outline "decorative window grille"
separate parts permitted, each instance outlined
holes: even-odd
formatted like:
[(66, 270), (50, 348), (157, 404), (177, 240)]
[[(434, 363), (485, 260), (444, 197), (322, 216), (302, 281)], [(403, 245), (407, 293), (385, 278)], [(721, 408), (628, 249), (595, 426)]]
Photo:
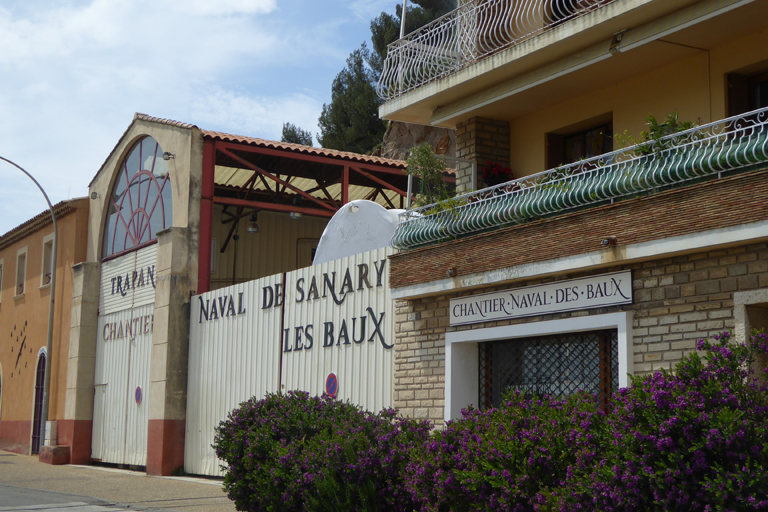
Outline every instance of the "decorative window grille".
[(163, 151), (158, 142), (151, 137), (144, 137), (134, 145), (121, 165), (109, 201), (105, 233), (103, 240), (103, 258), (144, 246), (156, 239), (156, 233), (172, 225), (172, 193), (167, 162), (163, 157)]
[(520, 391), (531, 397), (553, 396), (561, 398), (582, 391), (593, 394), (602, 406), (606, 405), (611, 394), (618, 389), (618, 339), (616, 330), (610, 330), (531, 338), (493, 341), (479, 344), (480, 408), (485, 409), (500, 406), (503, 402), (503, 396), (511, 391)]

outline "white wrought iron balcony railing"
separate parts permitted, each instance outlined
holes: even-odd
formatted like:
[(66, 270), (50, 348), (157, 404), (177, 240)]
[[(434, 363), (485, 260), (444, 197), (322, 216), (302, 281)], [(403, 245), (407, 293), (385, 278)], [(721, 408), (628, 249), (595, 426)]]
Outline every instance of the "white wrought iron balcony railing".
[(407, 249), (448, 240), (462, 236), (546, 217), (573, 209), (609, 202), (622, 197), (653, 192), (697, 180), (719, 177), (724, 173), (737, 172), (768, 166), (768, 107), (673, 134), (648, 142), (456, 197), (443, 210), (434, 204), (400, 213), (400, 222), (391, 242), (395, 248)]
[(377, 85), (377, 94), (387, 101), (422, 85), (456, 71), (499, 50), (512, 46), (553, 26), (590, 11), (616, 0), (471, 0), (461, 3), (458, 8), (389, 45), (381, 76)]

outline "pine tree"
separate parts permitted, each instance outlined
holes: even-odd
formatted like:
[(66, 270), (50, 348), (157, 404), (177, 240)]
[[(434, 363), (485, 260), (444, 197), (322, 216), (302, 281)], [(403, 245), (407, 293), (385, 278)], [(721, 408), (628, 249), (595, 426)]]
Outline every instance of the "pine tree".
[(310, 131), (302, 129), (292, 123), (283, 123), (281, 142), (294, 143), (309, 146), (313, 145), (312, 135)]
[(320, 132), (318, 139), (322, 147), (359, 153), (368, 153), (381, 142), (386, 128), (385, 122), (378, 118), (378, 107), (381, 102), (375, 91), (376, 75), (369, 65), (370, 53), (365, 43), (347, 58), (347, 65), (333, 80), (331, 104), (324, 104), (319, 121)]

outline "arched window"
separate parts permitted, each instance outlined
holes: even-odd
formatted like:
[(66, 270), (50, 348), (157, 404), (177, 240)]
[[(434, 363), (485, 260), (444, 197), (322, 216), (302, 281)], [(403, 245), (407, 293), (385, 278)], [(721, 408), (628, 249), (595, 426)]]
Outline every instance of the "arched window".
[(106, 257), (140, 247), (156, 239), (156, 233), (172, 225), (172, 194), (167, 162), (163, 157), (163, 151), (158, 142), (148, 136), (136, 142), (120, 166), (117, 178), (109, 202), (102, 256)]

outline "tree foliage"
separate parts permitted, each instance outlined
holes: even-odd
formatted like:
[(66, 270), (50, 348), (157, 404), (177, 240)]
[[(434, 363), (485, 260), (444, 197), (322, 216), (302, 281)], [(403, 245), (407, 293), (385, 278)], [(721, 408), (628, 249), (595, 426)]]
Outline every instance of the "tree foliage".
[(332, 85), (332, 98), (330, 104), (324, 104), (319, 121), (320, 132), (318, 139), (323, 147), (327, 148), (360, 153), (368, 153), (381, 142), (387, 126), (378, 116), (378, 108), (380, 101), (375, 91), (376, 75), (369, 66), (370, 52), (364, 43), (348, 57), (346, 66), (335, 78)]
[(417, 206), (421, 206), (433, 204), (449, 199), (454, 195), (443, 179), (443, 173), (447, 167), (443, 155), (436, 155), (428, 143), (424, 143), (411, 149), (410, 155), (407, 160), (407, 172), (411, 175), (421, 177), (422, 189), (417, 201)]
[(292, 123), (283, 123), (281, 142), (285, 142), (299, 144), (307, 146), (312, 146), (313, 144), (311, 131), (304, 130)]
[[(386, 123), (378, 118), (378, 108), (381, 102), (375, 91), (375, 85), (382, 71), (388, 44), (399, 38), (402, 4), (397, 4), (394, 15), (383, 12), (371, 22), (373, 52), (364, 44), (350, 55), (344, 68), (333, 81), (331, 103), (324, 104), (319, 121), (320, 131), (317, 138), (322, 146), (327, 148), (360, 153), (369, 153), (382, 141), (386, 128)], [(406, 20), (406, 32), (413, 31), (454, 8), (457, 0), (412, 0), (415, 5), (409, 4)]]
[[(384, 11), (370, 23), (372, 36), (373, 54), (371, 60), (371, 66), (378, 76), (382, 73), (383, 64), (387, 54), (387, 45), (393, 42), (399, 38), (402, 16), (402, 4), (397, 4), (393, 15)], [(405, 33), (407, 34), (414, 31), (448, 12), (456, 7), (456, 0), (412, 0), (407, 9)]]

